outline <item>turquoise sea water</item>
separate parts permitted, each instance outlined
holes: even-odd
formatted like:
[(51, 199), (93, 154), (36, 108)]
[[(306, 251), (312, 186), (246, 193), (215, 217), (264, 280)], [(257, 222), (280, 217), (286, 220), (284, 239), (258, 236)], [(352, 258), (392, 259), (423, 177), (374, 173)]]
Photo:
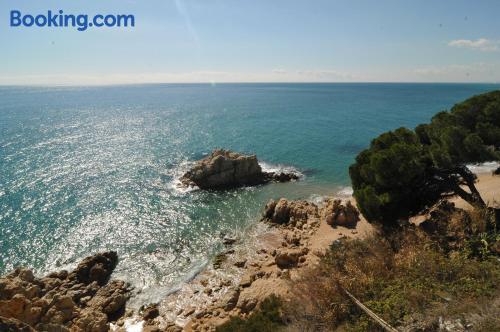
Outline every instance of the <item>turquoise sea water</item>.
[[(168, 289), (183, 281), (205, 265), (221, 247), (221, 233), (240, 233), (255, 224), (263, 206), (270, 197), (309, 198), (343, 191), (349, 186), (348, 167), (358, 152), (369, 144), (373, 137), (386, 130), (428, 121), (433, 114), (475, 94), (498, 89), (499, 85), (471, 84), (224, 84), (220, 85), (152, 85), (74, 88), (0, 87), (0, 274), (18, 265), (31, 267), (42, 273), (74, 264), (87, 255), (104, 250), (117, 250), (121, 259), (116, 274), (146, 291), (152, 287)], [(201, 158), (217, 146), (255, 154), (269, 167), (294, 167), (305, 175), (300, 182), (239, 189), (224, 193), (184, 192), (176, 188), (175, 180), (189, 166), (189, 162)]]

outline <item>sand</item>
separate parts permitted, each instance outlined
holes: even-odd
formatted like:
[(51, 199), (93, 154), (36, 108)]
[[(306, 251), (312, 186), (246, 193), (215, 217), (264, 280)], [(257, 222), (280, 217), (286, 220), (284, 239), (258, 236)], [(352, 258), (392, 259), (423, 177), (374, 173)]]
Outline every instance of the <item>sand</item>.
[[(478, 179), (476, 185), (476, 187), (480, 194), (483, 199), (488, 206), (496, 207), (500, 207), (500, 176), (495, 176), (490, 172), (485, 172), (483, 173), (477, 174)], [(471, 208), (470, 204), (458, 197), (456, 197), (450, 200), (455, 203), (457, 207), (467, 209)]]

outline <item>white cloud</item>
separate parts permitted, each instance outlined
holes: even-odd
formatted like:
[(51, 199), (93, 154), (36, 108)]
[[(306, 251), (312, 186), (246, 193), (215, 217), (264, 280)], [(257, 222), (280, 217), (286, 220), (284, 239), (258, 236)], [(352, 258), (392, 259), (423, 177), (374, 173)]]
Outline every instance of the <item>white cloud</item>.
[(478, 50), (486, 52), (498, 51), (499, 49), (500, 41), (491, 40), (484, 38), (479, 38), (481, 39), (473, 40), (463, 39), (453, 40), (448, 43), (448, 46), (460, 48), (465, 48), (474, 50)]

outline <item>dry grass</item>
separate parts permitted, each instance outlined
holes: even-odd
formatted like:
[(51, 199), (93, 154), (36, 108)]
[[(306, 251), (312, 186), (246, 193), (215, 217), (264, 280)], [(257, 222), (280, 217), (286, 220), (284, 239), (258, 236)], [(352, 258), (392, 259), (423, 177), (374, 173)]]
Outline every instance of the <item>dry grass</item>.
[[(487, 241), (495, 241), (496, 234), (486, 220), (485, 215), (482, 211), (466, 214), (452, 210), (449, 215), (442, 215), (440, 219), (446, 218), (446, 225), (439, 225), (438, 230), (430, 234), (411, 227), (387, 239), (377, 235), (364, 240), (343, 240), (333, 244), (330, 251), (323, 257), (319, 266), (304, 277), (297, 288), (295, 304), (289, 315), (294, 318), (294, 328), (299, 330), (324, 331), (339, 329), (347, 331), (377, 331), (381, 329), (355, 306), (341, 291), (341, 287), (348, 290), (372, 310), (392, 325), (403, 330), (434, 330), (438, 328), (439, 320), (458, 319), (478, 331), (491, 331), (500, 330), (500, 305), (490, 305), (500, 301), (500, 291), (496, 288), (500, 281), (500, 261), (489, 250)], [(442, 245), (447, 241), (452, 241), (454, 245)]]

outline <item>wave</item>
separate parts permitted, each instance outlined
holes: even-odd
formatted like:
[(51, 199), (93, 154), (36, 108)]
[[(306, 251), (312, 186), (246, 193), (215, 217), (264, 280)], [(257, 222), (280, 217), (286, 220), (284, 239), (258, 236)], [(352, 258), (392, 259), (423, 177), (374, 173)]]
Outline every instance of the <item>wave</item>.
[(341, 187), (338, 192), (338, 195), (344, 198), (350, 198), (353, 194), (353, 188), (349, 186), (344, 186), (346, 187)]
[(200, 189), (196, 186), (190, 186), (186, 187), (186, 186), (182, 184), (181, 180), (182, 176), (196, 163), (194, 161), (190, 161), (184, 160), (176, 167), (168, 171), (167, 175), (173, 179), (167, 184), (167, 188), (180, 195), (183, 195)]
[(259, 164), (264, 172), (267, 172), (282, 173), (280, 172), (296, 174), (300, 178), (306, 177), (303, 173), (293, 166), (289, 165), (279, 164), (273, 164), (261, 161), (260, 160)]
[(480, 174), (483, 173), (490, 173), (500, 167), (500, 162), (492, 161), (494, 162), (487, 162), (475, 164), (471, 164), (467, 165), (467, 166), (471, 172)]

